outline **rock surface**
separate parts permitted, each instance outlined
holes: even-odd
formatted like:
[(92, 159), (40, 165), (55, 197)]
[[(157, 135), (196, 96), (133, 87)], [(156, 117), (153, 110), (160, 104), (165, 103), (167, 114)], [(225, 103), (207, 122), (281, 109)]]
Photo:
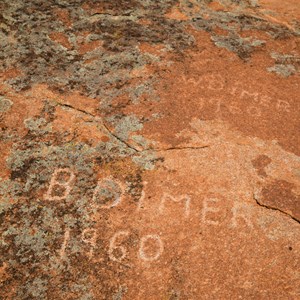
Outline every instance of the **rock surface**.
[(300, 4), (294, 0), (177, 0), (122, 0), (118, 1), (86, 0), (2, 0), (0, 4), (0, 163), (0, 230), (1, 234), (0, 261), (0, 299), (58, 299), (70, 300), (115, 299), (300, 299), (300, 52)]

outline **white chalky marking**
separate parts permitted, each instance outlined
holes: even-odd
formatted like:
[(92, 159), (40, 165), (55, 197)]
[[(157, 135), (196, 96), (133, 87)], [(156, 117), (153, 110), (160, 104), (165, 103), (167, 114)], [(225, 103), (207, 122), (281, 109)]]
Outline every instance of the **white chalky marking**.
[(159, 212), (162, 214), (165, 208), (165, 203), (167, 199), (168, 199), (176, 203), (183, 201), (185, 202), (184, 207), (184, 211), (185, 217), (188, 217), (190, 214), (190, 206), (191, 198), (187, 195), (175, 196), (175, 197), (167, 193), (164, 193), (161, 199), (161, 202), (159, 208)]
[(146, 195), (144, 191), (142, 191), (141, 194), (141, 196), (138, 203), (137, 210), (138, 212), (142, 207), (143, 209), (143, 205), (145, 198)]
[(247, 108), (247, 112), (250, 116), (254, 117), (258, 117), (261, 116), (261, 112), (260, 108), (256, 107), (258, 106), (251, 105), (251, 106)]
[(62, 245), (62, 246), (59, 252), (60, 256), (60, 260), (61, 259), (65, 258), (66, 249), (68, 242), (70, 238), (70, 230), (71, 229), (67, 228), (64, 234), (64, 239)]
[(290, 104), (286, 101), (282, 100), (278, 100), (276, 106), (277, 110), (281, 111), (282, 112), (288, 112), (289, 114), (290, 110)]
[(250, 99), (255, 102), (258, 102), (259, 96), (260, 96), (259, 93), (255, 92), (250, 92), (246, 90), (242, 90), (240, 95), (240, 99), (243, 99), (250, 100)]
[(98, 195), (102, 188), (104, 187), (111, 190), (113, 192), (114, 192), (113, 187), (109, 186), (109, 182), (117, 184), (120, 189), (120, 195), (114, 198), (116, 199), (111, 203), (109, 204), (100, 204), (100, 207), (108, 209), (116, 206), (119, 205), (122, 199), (123, 195), (125, 191), (125, 187), (123, 185), (120, 181), (115, 179), (111, 177), (110, 177), (103, 179), (99, 180), (93, 194), (93, 199), (92, 199), (94, 203), (97, 202)]
[[(158, 235), (146, 235), (141, 238), (139, 252), (139, 256), (142, 260), (147, 261), (154, 261), (158, 259), (161, 255), (163, 252), (164, 248), (163, 243), (161, 239)], [(158, 247), (156, 253), (152, 255), (146, 254), (144, 250), (146, 244), (149, 239), (155, 240)]]
[(219, 221), (209, 220), (208, 217), (208, 213), (215, 213), (220, 211), (220, 209), (215, 207), (209, 206), (210, 203), (218, 203), (220, 200), (216, 198), (208, 198), (203, 201), (203, 207), (201, 215), (201, 218), (202, 222), (207, 224), (214, 225), (219, 225)]
[(238, 219), (243, 219), (245, 223), (246, 223), (248, 227), (253, 228), (253, 225), (250, 217), (251, 213), (251, 206), (247, 204), (238, 202), (234, 202), (232, 209), (232, 220), (231, 218), (232, 225), (234, 228), (238, 227)]
[(90, 245), (90, 249), (88, 253), (88, 256), (91, 258), (93, 255), (95, 247), (96, 247), (97, 235), (96, 229), (91, 228), (87, 228), (83, 230), (81, 237), (83, 242), (89, 245)]
[[(51, 179), (48, 191), (47, 192), (44, 197), (48, 200), (61, 200), (66, 199), (66, 198), (69, 194), (71, 190), (71, 186), (70, 185), (74, 179), (75, 177), (74, 173), (68, 168), (60, 168), (55, 170), (51, 178)], [(61, 196), (55, 195), (53, 197), (52, 193), (55, 186), (59, 186), (64, 188), (63, 196), (62, 194)], [(69, 178), (67, 181), (63, 182), (58, 181), (58, 175), (61, 173), (68, 173), (70, 177)]]
[[(112, 237), (109, 244), (109, 248), (108, 252), (109, 254), (109, 258), (114, 261), (119, 262), (121, 263), (122, 261), (126, 256), (127, 252), (124, 246), (118, 246), (116, 245), (116, 241), (119, 237), (124, 236), (128, 236), (130, 232), (126, 231), (119, 231)], [(115, 249), (116, 250), (118, 250), (121, 252), (121, 256), (117, 258), (114, 254)]]

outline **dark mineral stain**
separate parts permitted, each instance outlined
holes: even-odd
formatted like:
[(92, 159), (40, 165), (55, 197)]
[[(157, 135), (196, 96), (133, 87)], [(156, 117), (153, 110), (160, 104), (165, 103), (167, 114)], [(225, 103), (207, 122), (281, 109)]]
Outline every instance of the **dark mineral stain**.
[(294, 218), (300, 222), (300, 196), (293, 192), (294, 185), (284, 180), (277, 180), (265, 186), (262, 190), (262, 197), (260, 201), (261, 204), (272, 208), (278, 209), (289, 214)]
[(264, 168), (271, 163), (271, 159), (268, 156), (264, 155), (260, 155), (253, 160), (252, 161), (253, 166), (256, 168), (259, 175), (264, 177), (268, 175), (266, 173), (264, 169)]

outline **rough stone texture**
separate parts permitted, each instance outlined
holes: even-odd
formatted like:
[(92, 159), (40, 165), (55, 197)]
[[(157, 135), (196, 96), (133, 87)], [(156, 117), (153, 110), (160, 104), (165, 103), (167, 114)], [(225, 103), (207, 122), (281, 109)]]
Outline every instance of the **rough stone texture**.
[(0, 193), (1, 197), (0, 208), (0, 299), (58, 299), (70, 300), (115, 299), (300, 299), (300, 96), (300, 5), (295, 0), (164, 0), (123, 0), (117, 1), (85, 0), (2, 0), (0, 4)]

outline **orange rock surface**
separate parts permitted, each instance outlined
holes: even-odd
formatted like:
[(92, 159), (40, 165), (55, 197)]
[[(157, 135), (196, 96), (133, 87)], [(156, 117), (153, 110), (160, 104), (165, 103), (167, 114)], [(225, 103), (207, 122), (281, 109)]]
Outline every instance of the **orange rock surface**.
[(0, 4), (0, 218), (0, 299), (98, 300), (167, 299), (300, 299), (300, 4), (294, 0), (234, 0), (102, 1), (84, 0), (14, 1), (3, 0)]

